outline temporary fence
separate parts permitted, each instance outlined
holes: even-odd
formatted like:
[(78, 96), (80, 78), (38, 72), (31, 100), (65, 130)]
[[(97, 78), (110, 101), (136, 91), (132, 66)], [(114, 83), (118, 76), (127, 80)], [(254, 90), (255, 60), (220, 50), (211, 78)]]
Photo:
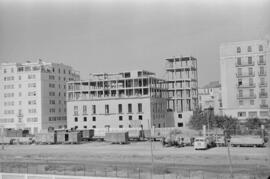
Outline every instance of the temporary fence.
[[(232, 178), (228, 170), (222, 173), (199, 170), (195, 170), (190, 168), (181, 168), (173, 167), (163, 168), (159, 166), (154, 166), (154, 168), (149, 167), (135, 166), (132, 165), (128, 166), (118, 166), (116, 165), (92, 167), (91, 165), (87, 164), (65, 163), (61, 163), (41, 162), (37, 163), (19, 162), (0, 162), (0, 173), (14, 173), (37, 174), (57, 175), (80, 176), (85, 176), (108, 177), (124, 178), (145, 179), (209, 179), (223, 179)], [(270, 172), (264, 169), (257, 166), (255, 172), (252, 173), (248, 171), (245, 171), (241, 173), (237, 173), (233, 175), (233, 178), (250, 179), (257, 179), (266, 178), (270, 176)]]

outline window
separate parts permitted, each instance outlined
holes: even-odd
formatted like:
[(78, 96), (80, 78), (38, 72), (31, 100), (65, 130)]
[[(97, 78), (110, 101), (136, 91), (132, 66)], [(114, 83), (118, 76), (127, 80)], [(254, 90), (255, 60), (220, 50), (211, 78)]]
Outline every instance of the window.
[(246, 116), (246, 112), (238, 112), (238, 117), (245, 117)]
[(257, 112), (256, 111), (253, 111), (249, 112), (249, 117), (253, 118), (256, 117), (257, 117)]
[(28, 77), (28, 79), (35, 79), (37, 77), (33, 74), (29, 74)]
[(183, 123), (178, 123), (178, 127), (183, 127)]
[(122, 121), (123, 120), (123, 116), (119, 116), (119, 121)]
[(118, 113), (120, 113), (121, 115), (122, 111), (122, 104), (118, 104)]
[(95, 124), (94, 126), (93, 124), (92, 128), (96, 128)]
[(119, 128), (123, 128), (123, 125), (119, 125)]
[(264, 78), (260, 78), (260, 84), (263, 85), (265, 84), (265, 79)]
[(92, 118), (92, 121), (96, 121), (96, 117), (94, 115)]
[(75, 117), (74, 120), (76, 122), (78, 122), (78, 117)]
[(87, 106), (85, 105), (83, 105), (83, 115), (87, 115)]
[(263, 45), (259, 45), (259, 51), (263, 51)]
[(109, 114), (109, 105), (107, 103), (105, 106), (105, 114)]
[(243, 90), (239, 90), (239, 97), (243, 97)]
[(92, 114), (96, 114), (96, 105), (92, 105)]
[(250, 96), (254, 96), (254, 89), (250, 89), (249, 92), (250, 92)]
[(141, 115), (139, 115), (138, 118), (139, 120), (143, 120), (143, 116)]
[(29, 108), (28, 113), (36, 113), (36, 109), (30, 109)]
[(253, 75), (253, 68), (249, 68), (248, 71), (249, 71), (249, 75)]
[(254, 82), (253, 78), (249, 78), (249, 85), (252, 86), (253, 86)]
[(243, 106), (243, 100), (239, 100), (239, 105), (242, 106)]
[(142, 113), (142, 103), (138, 103), (138, 113)]
[(182, 114), (178, 114), (178, 118), (182, 118)]
[(259, 75), (260, 73), (260, 75), (264, 75), (265, 74), (264, 67), (260, 67)]
[(132, 116), (131, 115), (128, 117), (130, 121), (131, 119), (132, 121)]
[(74, 116), (78, 116), (79, 115), (78, 112), (78, 106), (74, 106)]
[(240, 75), (241, 77), (242, 73), (242, 68), (238, 68), (238, 75)]
[(259, 57), (259, 64), (263, 64), (264, 62), (264, 57), (265, 56), (261, 55)]
[(84, 126), (85, 130), (87, 127), (88, 126)]
[(29, 83), (28, 86), (28, 88), (35, 88), (36, 87), (36, 83)]
[(84, 117), (84, 122), (87, 122), (87, 117)]
[(237, 53), (241, 53), (241, 48), (239, 47), (237, 47)]
[(252, 57), (248, 57), (248, 64), (251, 65), (252, 63)]
[(55, 84), (51, 83), (49, 83), (49, 87), (51, 88), (55, 88)]
[(250, 105), (254, 105), (254, 100), (250, 100)]
[(238, 86), (242, 86), (242, 79), (238, 79)]
[(132, 104), (128, 104), (128, 113), (132, 113)]
[(248, 46), (247, 50), (248, 52), (252, 52), (252, 47), (250, 46)]

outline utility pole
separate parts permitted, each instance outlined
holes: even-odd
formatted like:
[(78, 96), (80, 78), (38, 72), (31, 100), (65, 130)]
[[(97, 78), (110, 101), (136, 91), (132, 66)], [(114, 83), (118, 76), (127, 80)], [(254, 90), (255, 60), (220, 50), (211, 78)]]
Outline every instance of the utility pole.
[(2, 150), (4, 150), (4, 127), (1, 127), (1, 131), (2, 141)]
[(152, 126), (149, 118), (148, 123), (148, 124), (150, 131), (150, 145), (151, 159), (151, 179), (152, 179), (153, 172), (154, 166), (153, 151), (152, 136)]

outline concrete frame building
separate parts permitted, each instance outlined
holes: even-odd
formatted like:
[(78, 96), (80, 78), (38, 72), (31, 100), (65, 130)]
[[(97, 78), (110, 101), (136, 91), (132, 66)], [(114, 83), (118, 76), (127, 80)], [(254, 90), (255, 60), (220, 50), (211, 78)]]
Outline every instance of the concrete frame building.
[(79, 74), (72, 69), (72, 67), (63, 64), (53, 63), (47, 63), (40, 60), (38, 62), (14, 63), (2, 63), (0, 66), (0, 128), (29, 129), (31, 133), (35, 133), (52, 128), (62, 128), (66, 127), (66, 81), (79, 80)]
[(251, 118), (255, 117), (262, 118), (269, 118), (269, 108), (270, 100), (269, 96), (270, 88), (269, 89), (270, 80), (269, 76), (270, 72), (270, 49), (269, 40), (254, 40), (252, 41), (248, 41), (228, 43), (222, 44), (220, 47), (220, 61), (222, 93), (223, 109), (224, 114), (230, 116), (236, 117), (243, 121), (247, 118)]
[(191, 56), (189, 57), (170, 58), (166, 59), (166, 72), (169, 95), (168, 106), (169, 110), (173, 111), (174, 121), (176, 127), (185, 127), (193, 113), (193, 112), (198, 106), (198, 86), (197, 63), (197, 59)]
[(141, 127), (144, 129), (148, 129), (152, 126), (159, 127), (172, 127), (173, 123), (167, 111), (167, 100), (168, 96), (167, 89), (167, 85), (164, 80), (154, 77), (154, 73), (142, 70), (134, 71), (116, 73), (109, 73), (91, 74), (89, 80), (68, 82), (68, 87), (67, 105), (68, 113), (68, 128), (86, 129), (97, 128), (133, 128)]
[(199, 101), (199, 108), (201, 111), (210, 110), (208, 109), (213, 110), (213, 113), (220, 116), (223, 115), (222, 110), (222, 103), (221, 90), (221, 86), (219, 81), (214, 81), (198, 89)]

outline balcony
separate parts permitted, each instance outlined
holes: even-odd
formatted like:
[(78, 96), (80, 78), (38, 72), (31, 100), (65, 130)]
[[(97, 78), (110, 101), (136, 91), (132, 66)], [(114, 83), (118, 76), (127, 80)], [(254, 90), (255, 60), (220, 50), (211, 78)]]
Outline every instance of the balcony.
[(258, 65), (266, 65), (266, 61), (265, 60), (261, 61), (263, 60), (259, 60), (258, 63)]
[(256, 97), (256, 95), (254, 94), (252, 94), (240, 95), (238, 93), (237, 98), (238, 99), (255, 99)]
[(259, 87), (267, 87), (267, 83), (261, 83), (260, 82)]
[(266, 72), (264, 71), (262, 72), (258, 72), (258, 75), (261, 76), (266, 76)]
[(268, 107), (268, 104), (262, 104), (261, 103), (260, 108), (265, 109), (269, 108)]
[(259, 92), (259, 97), (262, 98), (267, 98), (268, 96), (269, 95), (265, 92), (261, 92), (260, 94)]
[(251, 66), (255, 66), (253, 65), (255, 64), (253, 60), (252, 63), (236, 63), (235, 66), (238, 67)]
[(254, 77), (255, 75), (255, 73), (253, 72), (251, 73), (236, 73), (236, 77), (238, 78), (247, 77)]
[(236, 84), (237, 88), (255, 88), (256, 86), (256, 84), (255, 83), (249, 84), (251, 83), (247, 84), (240, 84), (242, 85)]

